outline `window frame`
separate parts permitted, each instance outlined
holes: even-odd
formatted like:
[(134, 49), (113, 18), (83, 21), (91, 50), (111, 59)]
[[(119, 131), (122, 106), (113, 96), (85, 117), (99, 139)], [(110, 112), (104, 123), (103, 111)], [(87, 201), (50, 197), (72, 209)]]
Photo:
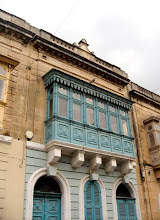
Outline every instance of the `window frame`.
[(3, 63), (5, 62), (0, 61), (0, 67), (4, 69), (6, 74), (4, 75), (3, 76), (0, 72), (0, 80), (3, 80), (4, 82), (2, 90), (2, 95), (0, 97), (0, 101), (2, 102), (6, 102), (6, 98), (8, 86), (9, 74), (9, 69), (8, 64)]
[[(74, 123), (80, 124), (83, 126), (87, 125), (88, 127), (93, 128), (99, 129), (105, 132), (110, 132), (128, 137), (132, 137), (130, 123), (128, 111), (127, 109), (120, 107), (115, 104), (110, 103), (106, 101), (101, 98), (94, 97), (93, 95), (87, 94), (84, 93), (77, 89), (71, 87), (67, 87), (67, 86), (57, 82), (54, 82), (48, 89), (47, 102), (48, 100), (47, 106), (48, 110), (46, 115), (46, 119), (48, 120), (53, 116), (61, 118), (63, 118), (66, 120), (70, 120)], [(59, 115), (59, 100), (60, 98), (66, 100), (67, 105), (67, 109), (66, 110), (67, 112), (66, 116)], [(74, 118), (74, 111), (73, 107), (75, 103), (76, 104), (80, 105), (81, 119), (80, 121), (75, 119)], [(87, 121), (87, 108), (91, 109), (93, 110), (94, 118), (94, 124), (89, 124)], [(100, 126), (100, 112), (104, 113), (105, 115), (105, 122), (106, 128)], [(117, 131), (114, 131), (112, 128), (111, 118), (112, 116), (116, 118)], [(128, 135), (124, 134), (121, 120), (125, 120), (126, 122)], [(66, 94), (63, 94), (59, 92), (59, 87), (62, 88), (66, 89)], [(52, 115), (50, 115), (50, 103), (49, 103), (52, 98), (53, 100), (52, 105)], [(76, 93), (80, 95), (80, 99), (75, 98), (73, 94)], [(89, 98), (93, 100), (92, 104), (87, 102), (87, 98)], [(111, 111), (110, 106), (115, 108), (115, 112)], [(104, 108), (100, 106), (99, 105), (100, 102), (104, 104)], [(125, 112), (125, 115), (120, 114), (120, 110), (121, 111)], [(51, 95), (49, 92), (53, 87), (53, 91)]]

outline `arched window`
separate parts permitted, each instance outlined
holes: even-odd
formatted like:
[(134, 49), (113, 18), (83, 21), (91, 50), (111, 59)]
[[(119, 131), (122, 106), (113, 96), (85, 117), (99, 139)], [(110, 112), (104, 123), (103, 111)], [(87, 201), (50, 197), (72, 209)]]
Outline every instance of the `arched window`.
[(131, 197), (130, 193), (128, 189), (125, 185), (121, 183), (118, 187), (116, 192), (117, 208), (118, 216), (118, 220), (122, 220), (127, 219), (137, 220), (136, 209), (135, 203), (135, 199)]
[(33, 220), (42, 219), (46, 220), (49, 219), (57, 219), (57, 220), (61, 219), (61, 193), (60, 188), (58, 184), (53, 178), (45, 176), (42, 176), (44, 177), (39, 178), (36, 183), (34, 189), (33, 209)]
[(101, 193), (100, 188), (97, 182), (95, 181), (87, 181), (84, 188), (84, 202), (85, 216), (85, 220), (102, 220), (102, 208)]

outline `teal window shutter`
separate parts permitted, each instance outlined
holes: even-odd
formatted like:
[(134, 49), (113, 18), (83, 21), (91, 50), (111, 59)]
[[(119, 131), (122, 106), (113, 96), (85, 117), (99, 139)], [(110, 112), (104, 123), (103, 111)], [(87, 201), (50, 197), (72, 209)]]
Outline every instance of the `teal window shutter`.
[(136, 210), (135, 203), (135, 199), (129, 199), (126, 198), (122, 199), (117, 199), (117, 204), (118, 216), (118, 220), (137, 220)]
[(85, 184), (84, 192), (84, 196), (85, 200), (84, 204), (85, 210), (85, 220), (102, 220), (102, 213), (101, 192), (99, 186), (97, 182), (93, 182), (89, 181)]
[(136, 213), (135, 200), (133, 199), (129, 200), (127, 200), (126, 204), (127, 202), (127, 207), (129, 219), (134, 220), (138, 219), (137, 218)]
[(118, 220), (127, 220), (127, 213), (125, 201), (124, 199), (117, 199), (117, 203), (118, 215)]

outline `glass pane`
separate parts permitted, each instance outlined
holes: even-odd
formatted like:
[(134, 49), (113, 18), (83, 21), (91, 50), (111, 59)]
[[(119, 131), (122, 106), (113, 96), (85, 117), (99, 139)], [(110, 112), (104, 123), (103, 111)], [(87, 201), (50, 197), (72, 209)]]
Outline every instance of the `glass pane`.
[(80, 100), (80, 94), (74, 93), (73, 94), (73, 98), (74, 98), (78, 100)]
[(67, 90), (61, 87), (59, 87), (59, 93), (64, 94), (62, 95), (66, 95), (67, 94)]
[(67, 101), (64, 99), (59, 98), (59, 115), (62, 116), (67, 117)]
[(49, 116), (51, 117), (53, 113), (53, 100), (51, 99), (49, 103)]
[(151, 134), (149, 134), (149, 137), (151, 146), (154, 146), (155, 145), (155, 141), (154, 136), (151, 132)]
[(0, 75), (4, 75), (5, 77), (6, 73), (6, 72), (4, 68), (0, 67)]
[(81, 105), (73, 103), (73, 116), (74, 120), (81, 121)]
[(2, 97), (3, 93), (4, 81), (5, 80), (0, 80), (0, 100)]
[(160, 144), (160, 132), (157, 132), (158, 144)]
[(99, 119), (100, 127), (102, 128), (106, 128), (106, 114), (102, 112), (99, 112)]
[(123, 119), (121, 120), (123, 133), (125, 135), (128, 135), (127, 122), (127, 121)]
[(121, 110), (120, 109), (120, 114), (124, 116), (126, 116), (126, 112)]
[(104, 103), (102, 102), (98, 102), (98, 105), (100, 108), (104, 108)]
[(85, 109), (87, 110), (87, 123), (90, 125), (94, 125), (94, 113), (93, 109), (89, 108)]
[(117, 132), (118, 132), (117, 119), (116, 117), (111, 115), (111, 125), (112, 131)]
[(117, 112), (116, 111), (115, 107), (111, 106), (109, 106), (109, 110), (113, 112)]
[(93, 99), (89, 98), (86, 98), (86, 102), (90, 104), (93, 104)]

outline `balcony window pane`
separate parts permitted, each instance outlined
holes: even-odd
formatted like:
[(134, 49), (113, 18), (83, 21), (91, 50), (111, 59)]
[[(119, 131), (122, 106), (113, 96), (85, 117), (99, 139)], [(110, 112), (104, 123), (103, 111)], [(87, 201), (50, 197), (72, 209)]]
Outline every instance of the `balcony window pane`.
[(122, 130), (124, 135), (128, 135), (127, 122), (127, 121), (123, 119), (121, 120), (122, 126)]
[(98, 102), (98, 105), (100, 108), (104, 108), (104, 103), (102, 102)]
[(109, 110), (112, 112), (116, 112), (116, 111), (115, 107), (111, 106), (109, 106)]
[(64, 94), (62, 95), (67, 95), (67, 90), (61, 87), (59, 87), (59, 93)]
[(79, 121), (81, 121), (81, 105), (74, 103), (73, 104), (73, 119)]
[(59, 115), (65, 117), (67, 117), (67, 100), (60, 98), (59, 99)]
[(102, 112), (99, 112), (99, 119), (100, 127), (102, 128), (106, 128), (106, 114)]
[(86, 98), (86, 102), (90, 104), (93, 104), (93, 99), (89, 98)]
[(94, 113), (93, 109), (89, 108), (86, 109), (87, 113), (87, 123), (90, 125), (94, 125)]
[(117, 132), (118, 132), (117, 120), (116, 116), (111, 115), (111, 125), (112, 131)]
[(126, 112), (122, 110), (120, 110), (120, 114), (124, 116), (126, 116)]
[(4, 75), (6, 75), (6, 71), (1, 67), (0, 68), (0, 75), (6, 76)]
[(3, 91), (4, 84), (4, 80), (0, 80), (0, 99), (2, 99)]
[(153, 133), (150, 133), (149, 135), (150, 145), (153, 146), (155, 145), (155, 139)]
[(52, 98), (49, 102), (49, 116), (51, 117), (53, 113), (53, 100)]
[(78, 100), (80, 100), (80, 94), (74, 93), (73, 94), (73, 98), (74, 98)]

